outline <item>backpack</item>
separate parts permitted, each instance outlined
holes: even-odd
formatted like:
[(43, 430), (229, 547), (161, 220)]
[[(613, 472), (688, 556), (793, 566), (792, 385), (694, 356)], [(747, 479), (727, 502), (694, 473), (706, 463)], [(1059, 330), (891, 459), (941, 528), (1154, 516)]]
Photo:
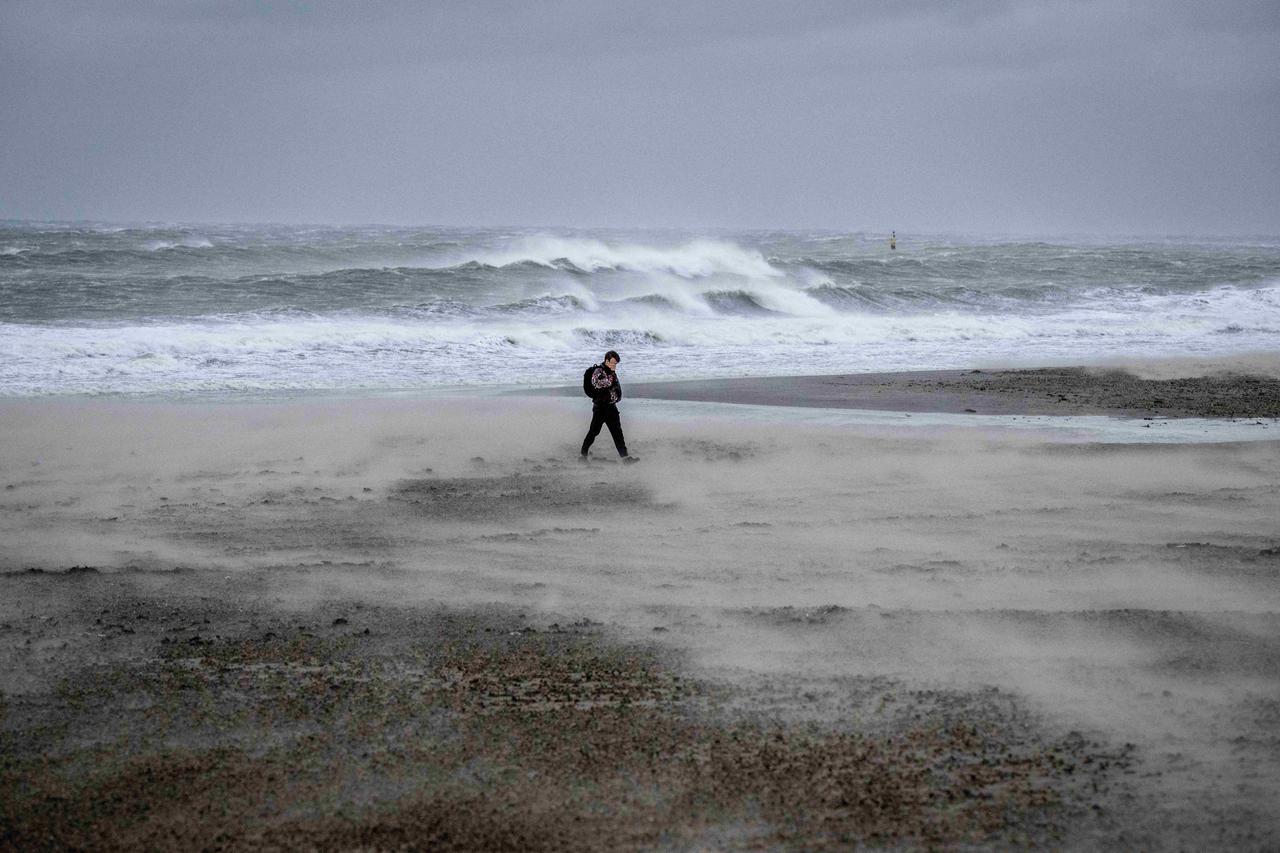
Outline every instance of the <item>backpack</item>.
[(585, 395), (594, 400), (596, 394), (596, 390), (592, 383), (592, 375), (599, 365), (592, 365), (585, 370), (583, 377), (583, 391)]

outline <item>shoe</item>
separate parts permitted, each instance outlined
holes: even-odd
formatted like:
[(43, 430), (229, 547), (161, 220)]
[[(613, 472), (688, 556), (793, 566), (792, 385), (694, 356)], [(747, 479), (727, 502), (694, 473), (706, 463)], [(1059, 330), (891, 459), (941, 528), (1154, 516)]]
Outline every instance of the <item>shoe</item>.
[(589, 462), (588, 454), (580, 454), (579, 459), (580, 463), (584, 464)]
[(638, 457), (629, 455), (622, 458), (622, 462), (626, 464), (631, 464), (635, 463), (639, 461)]

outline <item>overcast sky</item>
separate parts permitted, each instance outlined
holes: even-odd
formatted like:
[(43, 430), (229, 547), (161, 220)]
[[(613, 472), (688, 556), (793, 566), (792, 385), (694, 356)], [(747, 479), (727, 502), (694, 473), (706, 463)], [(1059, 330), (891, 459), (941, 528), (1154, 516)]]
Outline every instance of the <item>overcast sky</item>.
[(244, 2), (0, 0), (0, 218), (122, 220), (721, 227), (815, 227), (910, 231), (1280, 234), (1280, 2), (835, 2), (829, 3), (679, 2)]

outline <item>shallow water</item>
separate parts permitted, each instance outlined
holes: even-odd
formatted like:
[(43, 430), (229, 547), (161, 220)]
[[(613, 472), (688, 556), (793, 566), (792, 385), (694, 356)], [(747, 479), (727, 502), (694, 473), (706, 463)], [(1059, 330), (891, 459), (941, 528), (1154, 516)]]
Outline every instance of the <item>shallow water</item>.
[(1028, 415), (993, 415), (836, 409), (643, 399), (628, 401), (628, 420), (651, 419), (696, 422), (715, 421), (774, 424), (805, 424), (832, 427), (868, 428), (863, 432), (886, 431), (903, 438), (913, 434), (923, 437), (950, 431), (975, 429), (1013, 436), (1024, 433), (1041, 441), (1069, 443), (1078, 442), (1108, 444), (1184, 444), (1280, 440), (1280, 419), (1130, 418), (1092, 415), (1060, 416)]

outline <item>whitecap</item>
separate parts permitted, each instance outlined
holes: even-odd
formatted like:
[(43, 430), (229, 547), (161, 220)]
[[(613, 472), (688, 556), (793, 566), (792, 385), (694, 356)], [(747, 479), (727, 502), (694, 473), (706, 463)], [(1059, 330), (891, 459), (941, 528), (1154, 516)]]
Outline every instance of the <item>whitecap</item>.
[(702, 278), (714, 275), (733, 275), (751, 278), (781, 278), (786, 274), (772, 266), (758, 250), (744, 248), (728, 240), (697, 239), (673, 246), (657, 246), (632, 243), (613, 244), (597, 239), (537, 235), (514, 240), (509, 246), (455, 263), (474, 263), (494, 267), (503, 267), (531, 263), (554, 269), (596, 272), (603, 271), (623, 271), (665, 273), (687, 279)]

